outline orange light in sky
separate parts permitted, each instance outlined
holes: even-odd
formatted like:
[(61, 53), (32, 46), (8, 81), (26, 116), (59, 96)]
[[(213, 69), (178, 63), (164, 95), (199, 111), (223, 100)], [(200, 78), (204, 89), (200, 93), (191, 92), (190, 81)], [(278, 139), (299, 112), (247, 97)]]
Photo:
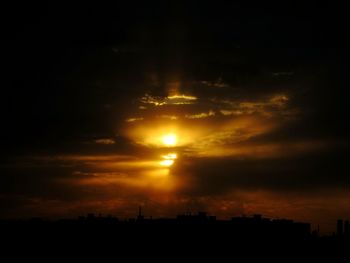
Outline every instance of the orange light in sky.
[(170, 153), (166, 155), (163, 155), (162, 158), (165, 159), (170, 160), (168, 159), (172, 160), (177, 159), (177, 154), (175, 153)]
[(160, 162), (161, 167), (162, 166), (169, 167), (173, 165), (174, 164), (174, 160), (166, 159), (168, 160), (164, 160)]
[(173, 165), (174, 164), (174, 160), (177, 158), (177, 154), (175, 153), (170, 153), (166, 155), (164, 155), (161, 157), (165, 160), (160, 161), (160, 165), (162, 166), (169, 167)]
[(174, 134), (167, 134), (162, 137), (162, 141), (164, 145), (168, 147), (172, 147), (176, 146), (177, 142), (177, 136)]

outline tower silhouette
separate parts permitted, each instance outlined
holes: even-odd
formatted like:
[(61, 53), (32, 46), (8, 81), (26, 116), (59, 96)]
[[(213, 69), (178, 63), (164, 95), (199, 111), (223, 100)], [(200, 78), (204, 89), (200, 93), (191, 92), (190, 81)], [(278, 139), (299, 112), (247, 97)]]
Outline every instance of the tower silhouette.
[(142, 208), (143, 207), (139, 206), (139, 211), (137, 219), (137, 221), (140, 221), (144, 220), (144, 216), (142, 214)]

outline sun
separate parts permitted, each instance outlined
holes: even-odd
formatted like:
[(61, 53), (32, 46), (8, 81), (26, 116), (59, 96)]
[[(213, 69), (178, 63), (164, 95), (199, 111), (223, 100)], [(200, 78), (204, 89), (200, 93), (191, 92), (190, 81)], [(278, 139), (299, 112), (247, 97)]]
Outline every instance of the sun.
[(170, 147), (176, 146), (177, 142), (177, 136), (174, 134), (167, 134), (162, 137), (162, 141), (165, 146)]

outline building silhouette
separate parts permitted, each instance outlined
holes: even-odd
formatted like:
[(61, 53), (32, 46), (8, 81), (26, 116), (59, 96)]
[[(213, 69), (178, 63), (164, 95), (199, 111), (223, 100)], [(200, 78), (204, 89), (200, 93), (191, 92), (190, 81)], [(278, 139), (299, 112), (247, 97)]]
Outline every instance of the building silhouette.
[(338, 219), (337, 222), (337, 236), (342, 236), (344, 231), (343, 219), (342, 221), (342, 219)]
[(348, 237), (350, 237), (350, 225), (349, 220), (346, 220), (344, 224), (344, 235)]
[(164, 234), (168, 237), (181, 238), (187, 236), (202, 243), (205, 240), (216, 240), (222, 237), (227, 238), (233, 242), (246, 241), (257, 241), (261, 242), (268, 241), (295, 241), (324, 240), (331, 242), (335, 240), (346, 241), (350, 241), (350, 229), (349, 220), (338, 219), (336, 223), (337, 229), (336, 235), (327, 237), (320, 235), (318, 226), (317, 230), (311, 231), (311, 224), (307, 223), (297, 222), (287, 219), (273, 219), (264, 217), (259, 214), (248, 216), (239, 216), (226, 220), (219, 219), (215, 216), (209, 215), (205, 212), (200, 212), (196, 214), (189, 213), (181, 214), (172, 218), (165, 217), (161, 218), (145, 217), (142, 212), (142, 207), (138, 207), (138, 212), (134, 218), (124, 219), (119, 219), (110, 215), (96, 215), (92, 213), (73, 219), (47, 220), (36, 218), (29, 220), (0, 220), (0, 233), (7, 230), (22, 232), (32, 229), (36, 232), (61, 233), (69, 232), (94, 233), (107, 233), (112, 236), (119, 236), (130, 235), (139, 238), (142, 236), (149, 236), (162, 238)]
[(144, 216), (142, 214), (142, 208), (143, 207), (139, 206), (139, 212), (137, 217), (137, 221), (143, 221), (144, 220)]

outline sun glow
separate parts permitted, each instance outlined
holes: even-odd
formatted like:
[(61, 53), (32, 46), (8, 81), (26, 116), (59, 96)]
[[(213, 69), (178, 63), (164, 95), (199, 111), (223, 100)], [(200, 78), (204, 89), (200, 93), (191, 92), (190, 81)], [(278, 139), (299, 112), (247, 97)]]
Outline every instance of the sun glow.
[(161, 156), (163, 157), (161, 158), (168, 160), (172, 160), (177, 159), (177, 154), (175, 153), (170, 153), (166, 155)]
[(164, 145), (168, 147), (172, 147), (176, 146), (177, 142), (177, 136), (174, 134), (167, 134), (162, 137), (162, 141)]
[(160, 162), (161, 167), (162, 166), (169, 167), (173, 165), (174, 164), (174, 160), (167, 159)]
[(175, 161), (176, 158), (177, 160), (177, 154), (175, 153), (169, 153), (166, 155), (161, 156), (162, 160), (163, 159), (159, 164), (162, 166), (169, 167), (173, 165)]

